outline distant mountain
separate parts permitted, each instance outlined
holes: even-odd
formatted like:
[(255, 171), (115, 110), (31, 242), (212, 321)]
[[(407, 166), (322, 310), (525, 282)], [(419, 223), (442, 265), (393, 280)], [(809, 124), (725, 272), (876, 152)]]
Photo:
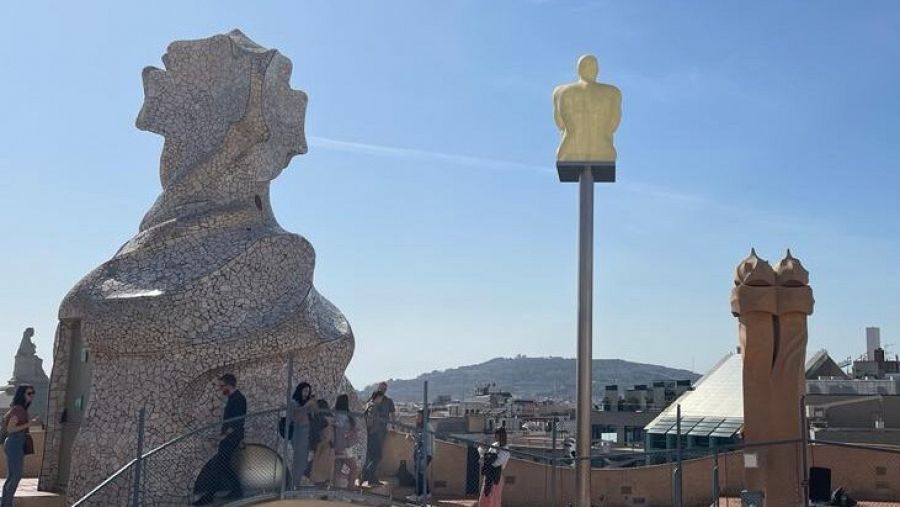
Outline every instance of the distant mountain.
[[(518, 356), (514, 358), (495, 358), (483, 363), (422, 374), (414, 379), (390, 379), (389, 396), (398, 401), (420, 401), (423, 395), (423, 381), (429, 381), (429, 399), (442, 395), (448, 395), (456, 399), (470, 398), (476, 385), (495, 384), (497, 389), (510, 392), (517, 397), (541, 399), (547, 397), (566, 400), (575, 400), (575, 379), (576, 371), (575, 358), (543, 357), (537, 358)], [(700, 376), (690, 371), (649, 364), (638, 363), (615, 359), (594, 359), (593, 366), (594, 399), (602, 399), (604, 386), (617, 383), (620, 387), (629, 387), (636, 384), (649, 384), (654, 381), (671, 380), (696, 380)], [(370, 385), (360, 392), (364, 395), (369, 395), (376, 386)]]

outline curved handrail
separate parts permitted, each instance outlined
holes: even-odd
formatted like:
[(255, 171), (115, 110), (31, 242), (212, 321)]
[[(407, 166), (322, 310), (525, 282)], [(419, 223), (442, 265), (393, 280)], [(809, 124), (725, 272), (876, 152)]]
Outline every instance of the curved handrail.
[[(285, 410), (287, 406), (280, 406), (278, 407), (265, 409), (243, 415), (225, 420), (209, 423), (189, 431), (183, 434), (173, 438), (146, 452), (139, 457), (141, 461), (178, 443), (191, 437), (230, 422), (235, 422), (253, 417), (271, 414)], [(100, 492), (109, 484), (125, 473), (137, 463), (138, 458), (133, 458), (103, 481), (75, 502), (71, 507), (80, 507), (92, 497)]]
[(179, 436), (175, 437), (168, 441), (152, 449), (141, 455), (142, 460), (147, 458), (161, 451), (186, 439), (198, 434), (223, 425), (229, 423), (247, 419), (253, 417), (271, 414), (286, 410), (285, 406), (281, 406), (276, 408), (269, 408), (228, 419), (215, 422), (204, 425)]
[[(185, 440), (202, 433), (229, 423), (282, 412), (288, 410), (286, 405), (267, 408), (224, 420), (215, 421), (205, 424), (173, 438), (141, 454), (140, 460), (143, 461)], [(72, 507), (82, 506), (87, 501), (129, 470), (137, 464), (138, 458), (133, 458), (118, 469), (106, 479), (92, 489), (72, 505)], [(364, 416), (360, 413), (349, 412), (354, 416)], [(333, 410), (323, 410), (323, 412), (333, 412)]]
[(73, 503), (71, 507), (80, 507), (94, 495), (98, 493), (130, 468), (134, 466), (138, 458), (134, 458), (125, 465), (119, 469), (75, 502)]

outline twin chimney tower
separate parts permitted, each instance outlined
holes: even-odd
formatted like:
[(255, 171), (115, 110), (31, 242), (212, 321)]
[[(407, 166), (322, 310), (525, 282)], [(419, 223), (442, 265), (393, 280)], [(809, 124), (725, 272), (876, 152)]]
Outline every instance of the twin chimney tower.
[[(754, 251), (737, 266), (731, 297), (732, 314), (739, 320), (739, 338), (743, 361), (744, 444), (797, 440), (802, 436), (801, 401), (805, 391), (804, 368), (808, 336), (807, 317), (813, 313), (814, 301), (808, 272), (790, 252), (774, 268)], [(745, 484), (747, 489), (764, 491), (767, 505), (800, 505), (803, 500), (803, 473), (796, 441), (784, 444), (745, 449)]]

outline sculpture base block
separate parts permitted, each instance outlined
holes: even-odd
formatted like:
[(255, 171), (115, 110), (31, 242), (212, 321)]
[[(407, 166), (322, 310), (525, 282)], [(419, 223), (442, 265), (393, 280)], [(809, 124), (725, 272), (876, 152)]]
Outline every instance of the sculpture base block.
[(557, 168), (560, 182), (578, 182), (582, 173), (585, 168), (590, 168), (594, 182), (599, 182), (610, 183), (615, 182), (616, 166), (615, 161), (598, 161), (594, 162), (590, 161), (557, 161)]

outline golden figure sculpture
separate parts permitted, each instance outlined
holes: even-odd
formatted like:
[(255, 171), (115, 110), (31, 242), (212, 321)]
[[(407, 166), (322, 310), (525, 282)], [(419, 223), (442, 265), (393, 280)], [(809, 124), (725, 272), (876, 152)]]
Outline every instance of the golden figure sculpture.
[(592, 55), (585, 55), (579, 58), (577, 66), (579, 81), (558, 86), (553, 93), (555, 123), (561, 131), (561, 142), (557, 151), (557, 160), (567, 162), (613, 162), (617, 159), (613, 141), (613, 135), (619, 125), (621, 117), (621, 91), (614, 86), (596, 82), (599, 66), (596, 58)]

